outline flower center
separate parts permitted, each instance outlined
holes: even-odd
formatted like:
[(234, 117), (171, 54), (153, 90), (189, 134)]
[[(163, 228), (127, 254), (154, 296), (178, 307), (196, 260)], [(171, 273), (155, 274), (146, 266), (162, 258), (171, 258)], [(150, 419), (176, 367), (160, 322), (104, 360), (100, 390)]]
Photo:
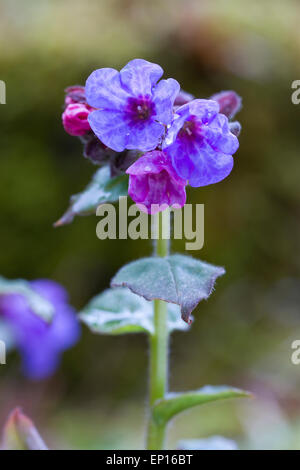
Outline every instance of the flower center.
[(137, 122), (145, 121), (152, 117), (155, 113), (155, 108), (154, 104), (151, 100), (151, 96), (140, 96), (137, 98), (129, 98), (127, 102), (127, 107), (126, 111), (130, 114), (132, 119)]
[(179, 132), (179, 137), (182, 138), (187, 138), (187, 139), (191, 138), (191, 139), (195, 137), (199, 130), (199, 125), (193, 117), (189, 120), (185, 121), (185, 122)]

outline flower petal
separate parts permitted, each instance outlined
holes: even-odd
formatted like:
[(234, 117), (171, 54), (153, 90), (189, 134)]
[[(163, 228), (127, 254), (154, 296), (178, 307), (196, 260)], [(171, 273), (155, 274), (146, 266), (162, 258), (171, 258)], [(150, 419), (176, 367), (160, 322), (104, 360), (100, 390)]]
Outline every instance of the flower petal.
[(156, 119), (161, 122), (168, 125), (171, 121), (173, 116), (173, 108), (175, 99), (179, 92), (180, 86), (178, 82), (171, 78), (166, 80), (162, 80), (158, 83), (153, 92), (153, 102), (155, 103), (156, 115)]
[(178, 139), (174, 144), (166, 149), (166, 151), (172, 158), (172, 162), (175, 169), (180, 176), (185, 179), (188, 179), (190, 186), (197, 187), (204, 186), (216, 183), (227, 177), (230, 173), (233, 167), (233, 160), (232, 156), (213, 150), (209, 145), (193, 141), (187, 141)]
[(152, 88), (161, 77), (163, 74), (163, 69), (158, 65), (147, 61), (142, 59), (134, 59), (127, 64), (120, 72), (120, 79), (123, 86), (128, 92), (134, 96), (143, 95), (151, 95)]
[(135, 124), (130, 124), (130, 129), (129, 134), (127, 137), (126, 149), (137, 149), (141, 151), (147, 151), (154, 150), (157, 146), (164, 133), (165, 130), (163, 125), (153, 120), (147, 121)]
[[(209, 123), (217, 114), (219, 111), (219, 104), (215, 101), (211, 100), (199, 99), (195, 99), (188, 103), (187, 105), (189, 108), (190, 115), (195, 116), (205, 124)], [(177, 113), (179, 112), (181, 108), (177, 109)]]
[(85, 88), (86, 98), (89, 105), (95, 108), (100, 108), (118, 110), (122, 109), (125, 106), (126, 102), (130, 95), (122, 86), (120, 79), (120, 74), (117, 70), (110, 68), (103, 68), (94, 71), (87, 79)]
[(168, 147), (169, 146), (174, 142), (176, 138), (178, 133), (184, 124), (184, 123), (189, 116), (189, 106), (190, 105), (186, 104), (176, 110), (175, 114), (174, 114), (172, 122), (167, 131), (162, 147), (163, 149)]
[(224, 153), (232, 155), (236, 152), (239, 146), (239, 142), (236, 136), (230, 132), (227, 117), (222, 114), (217, 114), (214, 118), (210, 123), (209, 127), (203, 127), (203, 133), (206, 139), (213, 149), (216, 149)]
[(123, 151), (126, 147), (128, 137), (130, 133), (129, 120), (122, 112), (111, 110), (98, 110), (91, 113), (88, 118), (91, 128), (104, 145), (117, 152)]

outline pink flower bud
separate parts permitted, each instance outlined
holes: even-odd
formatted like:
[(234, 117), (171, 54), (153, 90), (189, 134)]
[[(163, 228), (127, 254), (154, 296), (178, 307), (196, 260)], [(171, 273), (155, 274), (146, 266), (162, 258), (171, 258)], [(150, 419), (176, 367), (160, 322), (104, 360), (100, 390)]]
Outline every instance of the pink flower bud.
[(86, 134), (91, 131), (91, 129), (88, 121), (88, 117), (90, 113), (93, 109), (89, 105), (82, 103), (73, 103), (68, 105), (62, 115), (62, 119), (65, 130), (68, 134), (75, 136), (82, 136)]

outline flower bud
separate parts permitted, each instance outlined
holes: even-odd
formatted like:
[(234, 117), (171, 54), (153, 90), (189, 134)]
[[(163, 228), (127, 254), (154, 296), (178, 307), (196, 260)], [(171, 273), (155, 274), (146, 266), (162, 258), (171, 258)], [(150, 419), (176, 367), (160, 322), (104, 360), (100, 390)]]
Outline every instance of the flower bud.
[(83, 153), (84, 157), (91, 161), (93, 163), (97, 165), (101, 165), (108, 162), (110, 158), (115, 152), (107, 147), (97, 138), (93, 132), (89, 132), (89, 133), (81, 137), (81, 140), (83, 144)]
[(62, 115), (62, 119), (63, 125), (67, 133), (74, 136), (81, 136), (86, 134), (91, 130), (90, 125), (88, 121), (88, 117), (92, 109), (89, 105), (82, 103), (70, 103), (66, 108)]
[(229, 128), (231, 133), (238, 137), (241, 131), (242, 127), (241, 125), (238, 121), (234, 121), (234, 122), (229, 123)]
[(113, 177), (124, 174), (129, 167), (136, 161), (140, 154), (138, 151), (132, 150), (126, 150), (120, 153), (116, 153), (111, 157), (110, 162), (111, 176)]
[(188, 93), (181, 89), (176, 98), (174, 104), (174, 106), (181, 106), (185, 104), (194, 99), (194, 96), (189, 93)]
[(210, 99), (218, 102), (220, 108), (219, 112), (223, 114), (229, 118), (227, 119), (232, 119), (235, 115), (238, 111), (239, 112), (242, 106), (242, 102), (241, 98), (238, 94), (233, 91), (224, 91), (217, 94), (213, 95)]
[(85, 95), (85, 88), (82, 86), (70, 86), (72, 87), (68, 87), (65, 91), (66, 95), (65, 100), (65, 105), (68, 106), (69, 104), (80, 103), (87, 103)]

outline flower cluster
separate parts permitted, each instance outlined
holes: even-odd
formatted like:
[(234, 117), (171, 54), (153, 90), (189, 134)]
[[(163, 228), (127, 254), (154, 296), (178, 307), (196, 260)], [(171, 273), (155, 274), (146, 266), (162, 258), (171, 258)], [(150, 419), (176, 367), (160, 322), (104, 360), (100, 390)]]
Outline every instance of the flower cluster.
[(68, 303), (68, 299), (67, 294), (64, 288), (55, 282), (47, 280), (37, 280), (30, 283), (33, 290), (38, 294), (51, 303), (54, 308), (54, 315), (50, 324), (32, 312), (25, 297), (20, 294), (8, 294), (0, 297), (0, 317), (6, 324), (11, 331), (15, 343), (21, 353), (23, 364), (23, 368), (25, 375), (32, 379), (43, 379), (53, 374), (58, 366), (62, 352), (74, 345), (79, 338), (80, 328), (75, 313)]
[(141, 59), (133, 59), (120, 72), (111, 68), (103, 68), (95, 71), (88, 77), (85, 87), (72, 87), (67, 90), (63, 123), (67, 132), (80, 137), (84, 143), (84, 155), (97, 164), (119, 162), (118, 155), (122, 155), (122, 168), (129, 176), (129, 196), (149, 213), (153, 212), (151, 205), (175, 205), (181, 207), (186, 203), (185, 188), (187, 184), (194, 187), (198, 187), (216, 183), (228, 176), (233, 167), (233, 155), (238, 149), (238, 136), (242, 126), (237, 122), (230, 122), (241, 106), (241, 98), (233, 91), (224, 92), (214, 95), (209, 99), (197, 99), (180, 89), (179, 83), (173, 79), (161, 79), (164, 71), (160, 66)]

